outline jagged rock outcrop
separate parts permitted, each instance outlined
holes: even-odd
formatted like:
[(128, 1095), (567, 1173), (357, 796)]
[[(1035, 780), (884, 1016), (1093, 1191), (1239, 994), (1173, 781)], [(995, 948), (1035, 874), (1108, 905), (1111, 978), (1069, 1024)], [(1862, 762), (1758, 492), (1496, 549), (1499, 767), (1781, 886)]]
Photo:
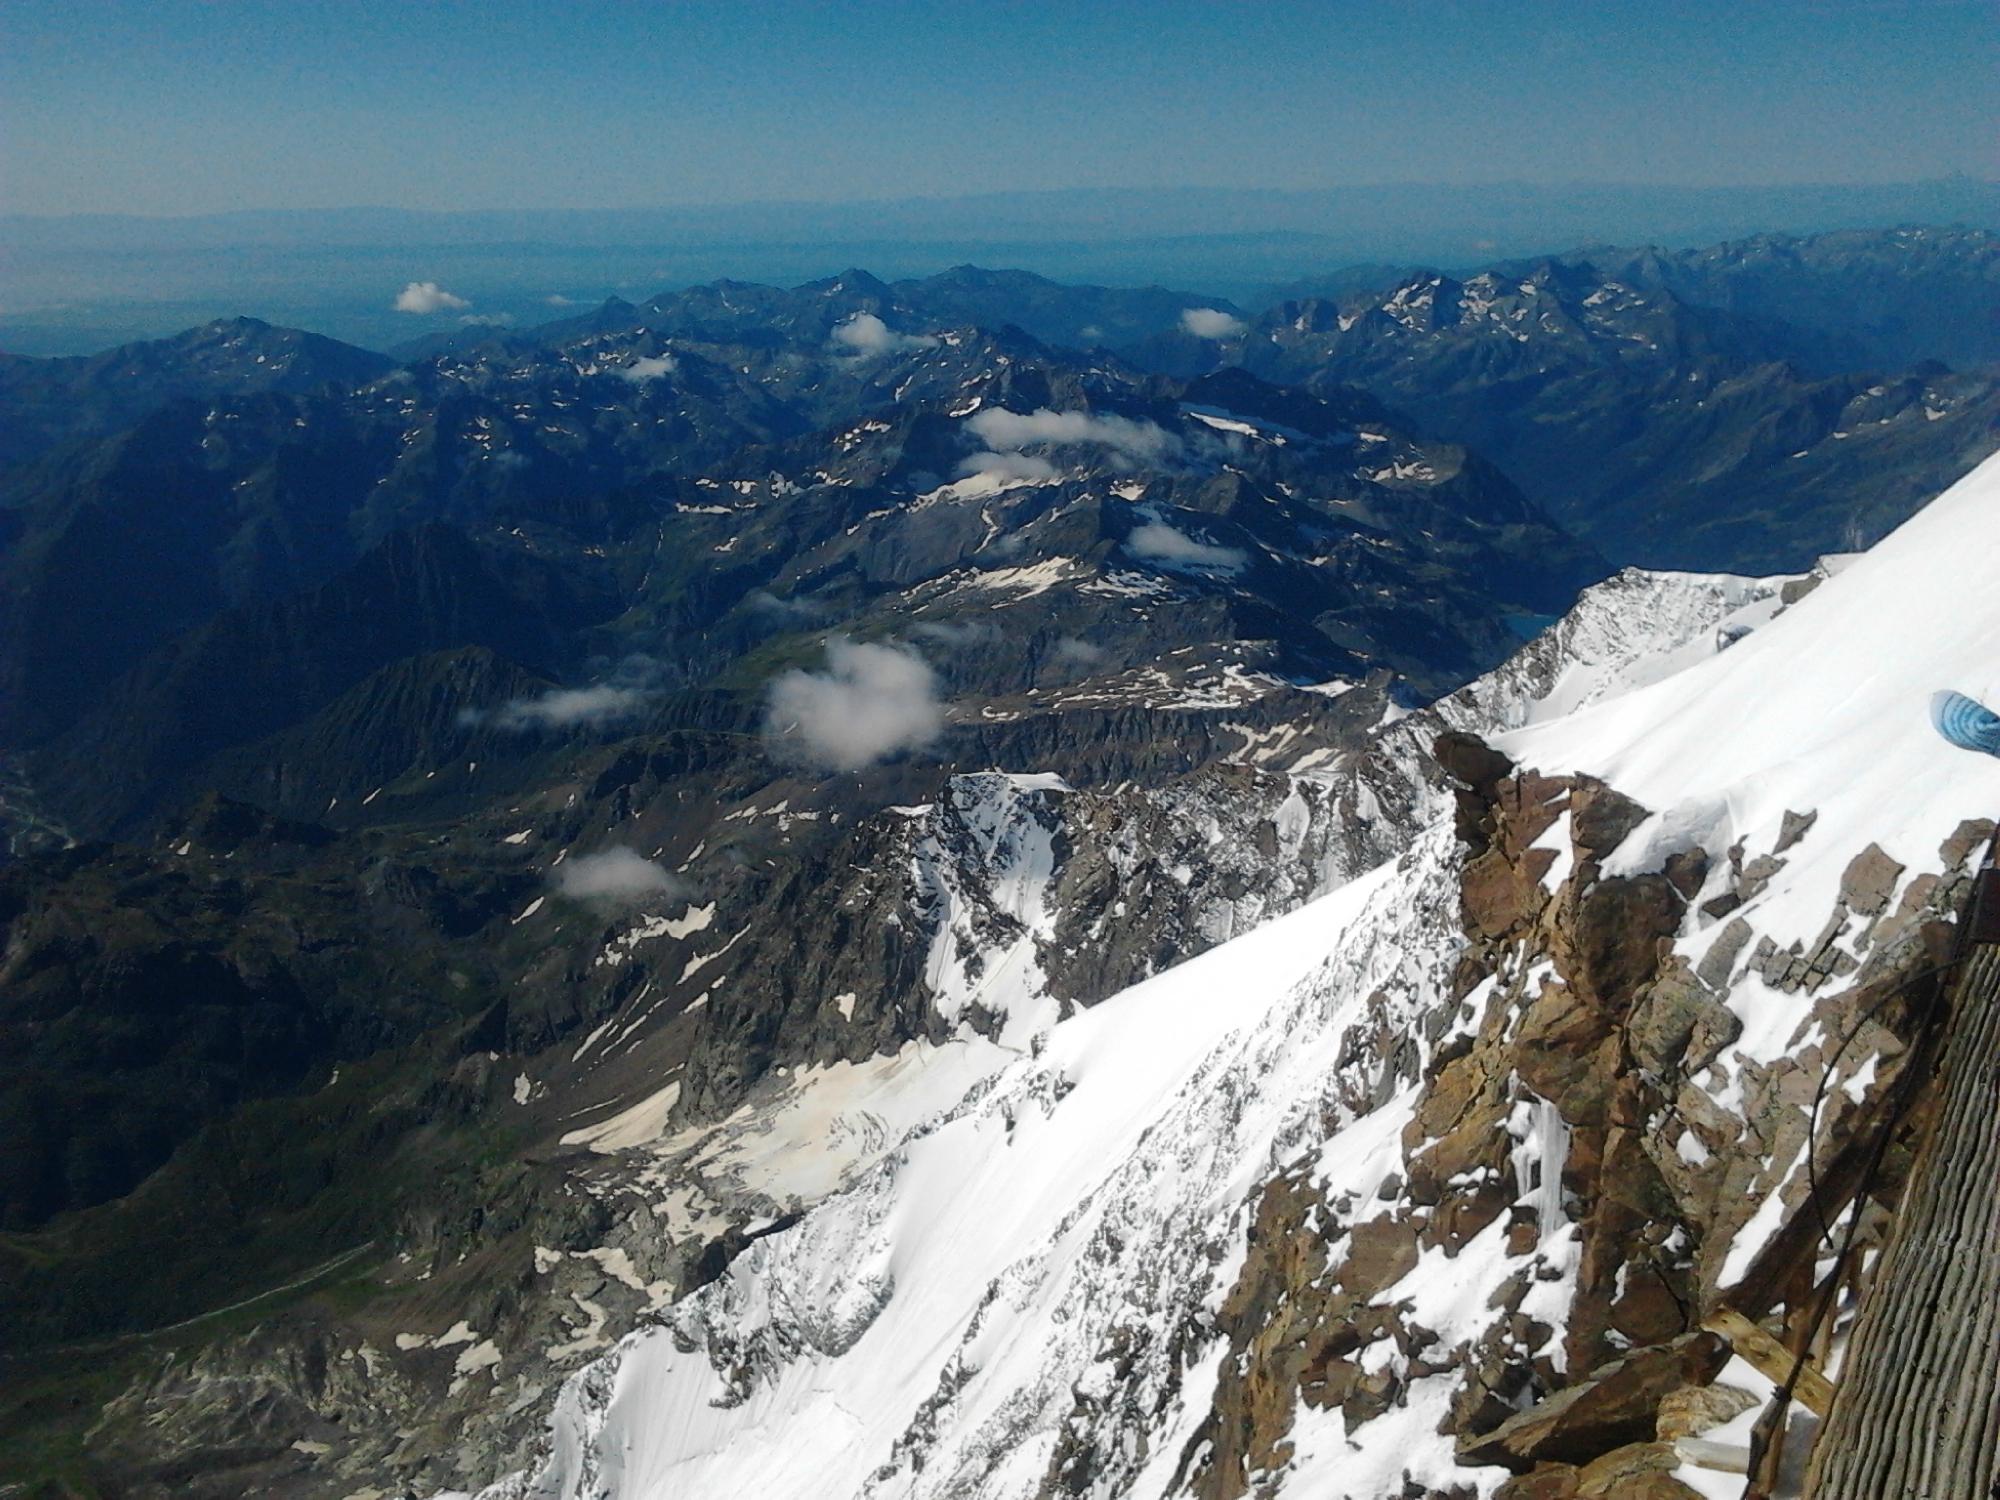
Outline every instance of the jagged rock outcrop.
[[(1826, 1088), (1814, 1121), (1811, 1084), (1835, 1044), (1805, 1045), (1767, 1070), (1743, 1061), (1740, 1116), (1700, 1086), (1744, 1029), (1727, 990), (1744, 937), (1699, 975), (1674, 943), (1702, 891), (1760, 878), (1739, 861), (1711, 872), (1697, 849), (1665, 856), (1659, 869), (1609, 875), (1604, 869), (1649, 814), (1604, 781), (1528, 771), (1468, 733), (1440, 734), (1435, 757), (1459, 784), (1456, 826), (1466, 854), (1457, 889), (1465, 943), (1431, 1028), (1433, 1047), (1403, 1135), (1400, 1166), (1375, 1205), (1323, 1200), (1302, 1172), (1268, 1182), (1251, 1221), (1245, 1264), (1217, 1319), (1229, 1342), (1189, 1490), (1221, 1500), (1266, 1492), (1258, 1476), (1283, 1471), (1303, 1410), (1338, 1407), (1351, 1433), (1402, 1403), (1410, 1380), (1449, 1371), (1456, 1386), (1439, 1428), (1456, 1439), (1461, 1462), (1514, 1468), (1508, 1498), (1696, 1495), (1671, 1472), (1685, 1461), (1671, 1443), (1719, 1424), (1748, 1398), (1714, 1383), (1729, 1347), (1701, 1325), (1709, 1309), (1746, 1296), (1769, 1308), (1794, 1242), (1782, 1228), (1737, 1284), (1724, 1287), (1724, 1265), (1760, 1188), (1797, 1156), (1813, 1123), (1817, 1151), (1833, 1159), (1872, 1128), (1912, 1042), (1897, 986), (1931, 959), (1965, 887), (1964, 863), (1981, 830), (1969, 825), (1940, 852), (1953, 874), (1912, 883), (1889, 914), (1901, 871), (1871, 847), (1852, 861), (1829, 930), (1845, 934), (1850, 911), (1865, 919), (1852, 953), (1828, 943), (1787, 958), (1782, 973), (1815, 992), (1825, 1031), (1870, 1057), (1866, 1087)], [(1456, 1346), (1407, 1316), (1397, 1292), (1425, 1256), (1452, 1257), (1495, 1233), (1521, 1266), (1492, 1290), (1483, 1331)], [(1564, 1286), (1559, 1313), (1537, 1289)], [(1812, 819), (1787, 819), (1791, 842)]]

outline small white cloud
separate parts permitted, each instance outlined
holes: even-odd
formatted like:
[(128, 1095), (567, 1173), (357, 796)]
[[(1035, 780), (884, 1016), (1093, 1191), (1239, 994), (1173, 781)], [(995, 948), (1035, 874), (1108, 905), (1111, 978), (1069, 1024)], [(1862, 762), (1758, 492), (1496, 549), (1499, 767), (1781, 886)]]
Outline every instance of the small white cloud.
[(836, 639), (828, 642), (826, 671), (817, 673), (794, 669), (772, 682), (766, 720), (767, 733), (783, 748), (816, 765), (839, 771), (857, 770), (898, 753), (928, 745), (943, 731), (943, 710), (937, 696), (935, 674), (918, 654), (898, 647)]
[(745, 609), (755, 614), (786, 621), (803, 621), (816, 619), (825, 614), (824, 608), (810, 599), (780, 597), (767, 589), (757, 588), (745, 595), (742, 604)]
[(959, 464), (956, 473), (961, 478), (984, 476), (1004, 484), (1044, 483), (1058, 478), (1058, 470), (1048, 460), (1034, 455), (985, 451), (972, 455)]
[(996, 452), (1016, 452), (1032, 444), (1104, 446), (1133, 463), (1157, 463), (1180, 455), (1183, 446), (1180, 438), (1156, 424), (1116, 415), (1042, 409), (1027, 414), (991, 407), (967, 417), (966, 426)]
[(994, 626), (985, 622), (947, 622), (927, 621), (910, 626), (911, 635), (937, 643), (951, 651), (998, 640), (998, 632)]
[(833, 329), (831, 336), (834, 342), (861, 356), (876, 355), (937, 346), (938, 339), (928, 335), (906, 335), (893, 330), (877, 315), (860, 311)]
[(442, 311), (460, 311), (472, 306), (470, 301), (445, 290), (435, 281), (416, 282), (412, 281), (395, 297), (393, 311), (427, 316)]
[(458, 319), (461, 324), (470, 327), (481, 327), (500, 328), (512, 326), (515, 320), (511, 314), (465, 314)]
[(686, 883), (629, 847), (620, 846), (597, 853), (566, 860), (554, 870), (554, 883), (558, 893), (571, 899), (605, 905), (622, 904), (651, 897), (679, 899), (687, 893)]
[(1058, 641), (1053, 653), (1053, 658), (1058, 665), (1088, 671), (1101, 665), (1108, 659), (1108, 655), (1101, 647), (1079, 638), (1065, 636)]
[(544, 299), (545, 305), (555, 308), (563, 308), (578, 305), (577, 300), (556, 292), (550, 295)]
[(1247, 326), (1244, 321), (1222, 310), (1211, 308), (1186, 308), (1181, 312), (1180, 325), (1188, 333), (1203, 339), (1220, 340), (1231, 338), (1243, 333)]
[(519, 730), (601, 725), (630, 717), (641, 710), (652, 694), (641, 688), (602, 683), (580, 688), (555, 689), (533, 699), (518, 699), (504, 705), (493, 713), (493, 722), (502, 729)]
[(677, 371), (677, 363), (671, 353), (657, 356), (636, 358), (630, 363), (611, 372), (637, 386)]
[(1238, 571), (1248, 563), (1248, 554), (1241, 549), (1202, 542), (1164, 524), (1150, 522), (1137, 527), (1125, 537), (1124, 546), (1134, 556), (1172, 567), (1185, 567), (1230, 572)]

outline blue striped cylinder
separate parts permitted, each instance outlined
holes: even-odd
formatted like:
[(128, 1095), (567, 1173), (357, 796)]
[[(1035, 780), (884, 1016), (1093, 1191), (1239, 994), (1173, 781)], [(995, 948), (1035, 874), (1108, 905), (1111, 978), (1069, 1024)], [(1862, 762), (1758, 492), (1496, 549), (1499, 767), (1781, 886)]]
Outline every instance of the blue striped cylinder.
[(1954, 691), (1944, 690), (1934, 694), (1931, 700), (1931, 718), (1936, 729), (1949, 743), (1966, 749), (2000, 757), (2000, 717), (1972, 698)]

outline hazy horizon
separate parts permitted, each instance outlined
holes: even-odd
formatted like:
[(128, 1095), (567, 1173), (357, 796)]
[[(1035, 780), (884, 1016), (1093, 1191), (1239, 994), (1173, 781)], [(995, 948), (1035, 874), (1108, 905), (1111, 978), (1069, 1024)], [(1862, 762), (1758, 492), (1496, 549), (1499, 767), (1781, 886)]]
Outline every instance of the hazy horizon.
[[(525, 326), (613, 295), (632, 299), (725, 278), (793, 285), (859, 266), (887, 279), (930, 274), (961, 263), (1032, 271), (1059, 281), (1173, 287), (1257, 308), (1291, 287), (1362, 265), (1431, 265), (1449, 269), (1608, 244), (1693, 248), (1750, 235), (1959, 223), (2000, 229), (2000, 186), (1964, 177), (1907, 184), (1690, 189), (1610, 185), (1409, 185), (1310, 192), (1159, 190), (995, 194), (866, 202), (615, 211), (254, 210), (173, 218), (0, 216), (0, 348), (28, 354), (84, 353), (242, 313), (385, 349), (466, 321)], [(449, 296), (396, 305), (409, 283), (434, 284)]]
[(486, 205), (439, 207), (361, 201), (300, 206), (268, 205), (148, 212), (108, 209), (16, 210), (0, 204), (0, 223), (124, 221), (152, 224), (265, 219), (276, 221), (331, 216), (376, 216), (422, 220), (536, 218), (594, 220), (666, 216), (694, 218), (748, 212), (820, 211), (1069, 199), (1083, 200), (1176, 194), (1226, 195), (1282, 201), (1333, 198), (1341, 195), (1390, 192), (1463, 193), (1504, 191), (1713, 195), (1900, 191), (1935, 187), (2000, 189), (2000, 164), (1990, 173), (1955, 171), (1858, 182), (1818, 179), (1693, 183), (1663, 179), (1497, 179), (1470, 181), (1414, 178), (1352, 181), (1309, 187), (1215, 183), (1128, 183), (1088, 187), (838, 196), (754, 197), (697, 202), (640, 202), (587, 206)]

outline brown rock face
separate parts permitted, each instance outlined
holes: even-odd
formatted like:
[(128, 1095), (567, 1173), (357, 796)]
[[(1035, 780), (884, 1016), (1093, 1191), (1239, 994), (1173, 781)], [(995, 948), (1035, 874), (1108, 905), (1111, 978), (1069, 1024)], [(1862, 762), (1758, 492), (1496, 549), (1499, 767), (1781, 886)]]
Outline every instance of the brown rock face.
[(1665, 1443), (1683, 1437), (1694, 1437), (1726, 1423), (1760, 1403), (1752, 1393), (1737, 1386), (1718, 1384), (1686, 1387), (1668, 1394), (1661, 1402), (1657, 1420), (1656, 1437)]
[(1878, 845), (1870, 843), (1850, 864), (1843, 876), (1840, 891), (1849, 911), (1871, 917), (1885, 909), (1905, 867), (1892, 859)]
[[(1712, 1377), (1712, 1342), (1701, 1335), (1696, 1368), (1684, 1363), (1700, 1298), (1696, 1267), (1699, 1239), (1682, 1229), (1684, 1199), (1712, 1191), (1661, 1134), (1685, 1077), (1711, 1062), (1739, 1033), (1741, 1025), (1706, 982), (1672, 954), (1672, 941), (1709, 871), (1700, 849), (1675, 854), (1660, 873), (1605, 879), (1600, 864), (1650, 816), (1646, 809), (1601, 781), (1517, 771), (1491, 782), (1472, 818), (1482, 832), (1463, 882), (1468, 991), (1482, 975), (1525, 974), (1541, 962), (1546, 978), (1493, 1001), (1511, 1008), (1512, 1022), (1488, 1027), (1441, 1067), (1407, 1140), (1413, 1187), (1428, 1173), (1443, 1181), (1480, 1182), (1478, 1141), (1500, 1138), (1504, 1121), (1523, 1098), (1551, 1101), (1568, 1131), (1561, 1185), (1582, 1249), (1564, 1344), (1569, 1384), (1540, 1358), (1482, 1347), (1454, 1410), (1454, 1430), (1493, 1445), (1532, 1431), (1507, 1461), (1519, 1469), (1562, 1458), (1571, 1468), (1521, 1476), (1522, 1494), (1575, 1492), (1583, 1466), (1608, 1452), (1653, 1438), (1656, 1406), (1665, 1392)], [(1545, 889), (1547, 831), (1567, 813), (1571, 875), (1554, 893)], [(1492, 1392), (1553, 1392), (1525, 1416), (1494, 1406)], [(1725, 935), (1715, 961), (1723, 981), (1750, 931), (1740, 924)], [(1509, 1214), (1511, 1244), (1531, 1245), (1521, 1205), (1496, 1200), (1493, 1212)], [(1436, 1243), (1440, 1225), (1463, 1230), (1441, 1207), (1424, 1239)], [(1472, 1223), (1486, 1219), (1486, 1205), (1460, 1187)], [(1716, 1144), (1733, 1137), (1733, 1125), (1715, 1122)], [(1755, 874), (1766, 880), (1776, 861), (1764, 860)], [(1460, 764), (1478, 760), (1459, 746)]]
[(1566, 985), (1550, 984), (1529, 1004), (1510, 1052), (1516, 1073), (1536, 1094), (1556, 1102), (1571, 1125), (1601, 1124), (1609, 1095), (1610, 1069), (1614, 1067), (1618, 1048), (1611, 1018), (1578, 990)]
[(1502, 1484), (1495, 1494), (1495, 1500), (1575, 1500), (1580, 1477), (1579, 1471), (1572, 1465), (1544, 1465), (1528, 1475), (1514, 1477)]
[(1667, 1396), (1690, 1384), (1705, 1384), (1717, 1374), (1728, 1356), (1725, 1345), (1715, 1336), (1699, 1332), (1605, 1365), (1575, 1385), (1558, 1392), (1458, 1450), (1463, 1461), (1502, 1465), (1525, 1472), (1545, 1462), (1586, 1464), (1615, 1448), (1654, 1439), (1660, 1407)]
[(1812, 828), (1818, 817), (1817, 810), (1810, 810), (1803, 814), (1788, 810), (1782, 816), (1780, 833), (1773, 849), (1773, 854), (1781, 854), (1800, 842)]
[(1993, 838), (1995, 826), (1992, 820), (1982, 818), (1964, 820), (1953, 833), (1940, 845), (1940, 853), (1948, 869), (1955, 869), (1964, 864), (1973, 853), (1982, 848)]
[(1681, 1462), (1672, 1444), (1643, 1443), (1620, 1448), (1604, 1455), (1582, 1469), (1576, 1493), (1577, 1500), (1701, 1500), (1700, 1493), (1674, 1478), (1672, 1472)]
[[(1370, 1304), (1415, 1265), (1419, 1251), (1417, 1226), (1406, 1218), (1384, 1213), (1354, 1227), (1343, 1242), (1314, 1230), (1324, 1206), (1303, 1173), (1277, 1178), (1264, 1191), (1249, 1238), (1249, 1253), (1236, 1285), (1217, 1318), (1230, 1343), (1210, 1416), (1188, 1448), (1180, 1481), (1203, 1500), (1224, 1500), (1247, 1493), (1250, 1475), (1281, 1467), (1291, 1453), (1287, 1438), (1299, 1400), (1319, 1408), (1340, 1406), (1350, 1427), (1372, 1420), (1399, 1403), (1405, 1380), (1391, 1369), (1365, 1369), (1355, 1356), (1370, 1345), (1393, 1339), (1403, 1360), (1415, 1361), (1434, 1336), (1404, 1324), (1397, 1307)], [(1057, 1464), (1051, 1492), (1064, 1493)]]
[(1549, 899), (1539, 880), (1554, 863), (1554, 850), (1529, 850), (1532, 862), (1511, 860), (1499, 848), (1490, 848), (1468, 864), (1461, 890), (1461, 915), (1468, 931), (1480, 937), (1500, 939), (1534, 923)]
[(1471, 734), (1448, 730), (1438, 736), (1432, 745), (1432, 757), (1442, 769), (1477, 792), (1488, 792), (1513, 771), (1514, 763), (1503, 753), (1492, 748), (1483, 740)]
[(1672, 1476), (1680, 1460), (1670, 1444), (1649, 1443), (1623, 1446), (1582, 1467), (1552, 1464), (1507, 1481), (1496, 1491), (1495, 1500), (1700, 1500), (1700, 1494)]
[(1703, 884), (1710, 866), (1709, 858), (1705, 850), (1697, 847), (1669, 855), (1664, 863), (1663, 872), (1669, 883), (1683, 900), (1693, 900)]
[(1384, 1215), (1357, 1225), (1351, 1233), (1348, 1255), (1336, 1278), (1343, 1288), (1364, 1294), (1393, 1285), (1413, 1268), (1418, 1258), (1419, 1248), (1415, 1230), (1409, 1222)]
[(1679, 927), (1684, 902), (1662, 875), (1644, 875), (1595, 883), (1578, 900), (1569, 935), (1575, 981), (1590, 1000), (1615, 1015), (1629, 1008), (1639, 989), (1655, 976), (1661, 961), (1661, 939), (1671, 937)]
[(1463, 784), (1455, 795), (1455, 830), (1473, 856), (1483, 852), (1489, 844), (1493, 822), (1489, 809), (1495, 786), (1514, 769), (1511, 760), (1476, 737), (1455, 731), (1448, 731), (1438, 736), (1432, 747), (1433, 758), (1445, 772)]
[(1598, 864), (1617, 848), (1631, 832), (1647, 819), (1649, 813), (1642, 805), (1595, 778), (1577, 777), (1570, 796), (1571, 834), (1579, 860)]
[[(1714, 997), (1710, 989), (1684, 967), (1669, 969), (1634, 1007), (1626, 1032), (1633, 1059), (1642, 1067), (1662, 1076), (1676, 1069), (1696, 1073), (1741, 1032), (1741, 1021)], [(1691, 1047), (1699, 1033), (1701, 1046), (1690, 1057)]]

